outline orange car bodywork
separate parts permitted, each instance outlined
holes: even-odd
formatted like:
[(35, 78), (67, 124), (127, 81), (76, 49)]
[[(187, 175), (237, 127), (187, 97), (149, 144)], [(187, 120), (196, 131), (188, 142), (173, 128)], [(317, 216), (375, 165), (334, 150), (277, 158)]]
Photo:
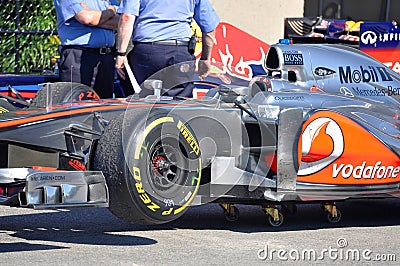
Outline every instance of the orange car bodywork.
[(303, 125), (298, 147), (298, 155), (299, 169), (297, 180), (301, 182), (319, 184), (342, 185), (361, 185), (384, 184), (400, 182), (400, 159), (396, 154), (373, 135), (357, 123), (353, 121), (349, 118), (331, 111), (320, 111), (312, 115)]

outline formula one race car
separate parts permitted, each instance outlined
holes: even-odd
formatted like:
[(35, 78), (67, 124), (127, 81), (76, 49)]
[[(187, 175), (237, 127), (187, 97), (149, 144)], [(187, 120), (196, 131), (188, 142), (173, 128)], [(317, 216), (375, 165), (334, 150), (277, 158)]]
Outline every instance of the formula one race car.
[[(147, 80), (143, 86), (157, 92), (144, 98), (130, 97), (122, 99), (98, 100), (91, 89), (79, 84), (55, 83), (40, 90), (29, 107), (0, 114), (0, 204), (41, 209), (86, 206), (108, 207), (119, 218), (133, 223), (154, 224), (169, 222), (181, 216), (190, 205), (217, 203), (221, 205), (228, 220), (237, 220), (238, 214), (235, 204), (250, 204), (262, 206), (272, 227), (282, 225), (284, 210), (294, 210), (297, 203), (321, 203), (330, 222), (339, 222), (341, 215), (334, 201), (359, 198), (400, 197), (400, 76), (374, 59), (355, 49), (341, 45), (301, 44), (297, 45), (275, 44), (270, 47), (264, 63), (269, 75), (254, 77), (248, 86), (221, 86), (211, 89), (201, 100), (181, 99), (160, 96), (161, 78)], [(176, 69), (185, 70), (185, 65)]]

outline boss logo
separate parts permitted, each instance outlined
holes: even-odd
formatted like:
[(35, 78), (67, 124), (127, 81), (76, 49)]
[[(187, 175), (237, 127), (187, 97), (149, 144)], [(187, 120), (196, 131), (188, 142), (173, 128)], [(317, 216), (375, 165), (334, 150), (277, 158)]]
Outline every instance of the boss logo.
[(284, 60), (284, 64), (287, 65), (303, 65), (303, 58), (302, 54), (293, 52), (289, 52), (287, 53), (283, 53)]

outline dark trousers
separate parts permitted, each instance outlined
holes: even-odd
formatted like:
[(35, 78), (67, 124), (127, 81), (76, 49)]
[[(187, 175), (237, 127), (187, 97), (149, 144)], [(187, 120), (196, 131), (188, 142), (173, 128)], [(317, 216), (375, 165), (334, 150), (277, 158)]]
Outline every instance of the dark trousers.
[[(138, 84), (140, 85), (147, 79), (157, 79), (162, 80), (163, 83), (164, 95), (172, 96), (191, 97), (194, 86), (193, 82), (194, 78), (195, 62), (195, 57), (188, 52), (188, 47), (186, 46), (143, 43), (137, 43), (128, 55), (128, 60)], [(124, 88), (125, 94), (129, 95), (134, 93), (132, 86), (129, 84), (129, 80), (122, 82)], [(142, 97), (153, 93), (144, 89), (141, 95)]]
[(102, 54), (89, 51), (72, 48), (67, 49), (62, 49), (59, 64), (59, 73), (60, 81), (67, 82), (75, 82), (84, 84), (94, 89), (101, 98), (113, 98), (113, 91), (115, 75), (115, 62), (113, 54)]

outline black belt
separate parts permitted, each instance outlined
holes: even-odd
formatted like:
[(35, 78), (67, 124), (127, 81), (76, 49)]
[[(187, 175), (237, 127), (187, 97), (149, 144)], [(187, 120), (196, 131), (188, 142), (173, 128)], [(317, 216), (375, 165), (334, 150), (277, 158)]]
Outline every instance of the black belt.
[(170, 40), (160, 40), (162, 41), (146, 42), (132, 42), (135, 44), (148, 44), (165, 45), (184, 46), (188, 46), (189, 42), (188, 41)]
[(76, 49), (84, 51), (88, 51), (93, 53), (102, 54), (113, 54), (115, 51), (116, 50), (112, 47), (106, 47), (94, 48), (86, 47), (75, 45), (67, 45), (62, 47), (63, 51), (65, 49)]

